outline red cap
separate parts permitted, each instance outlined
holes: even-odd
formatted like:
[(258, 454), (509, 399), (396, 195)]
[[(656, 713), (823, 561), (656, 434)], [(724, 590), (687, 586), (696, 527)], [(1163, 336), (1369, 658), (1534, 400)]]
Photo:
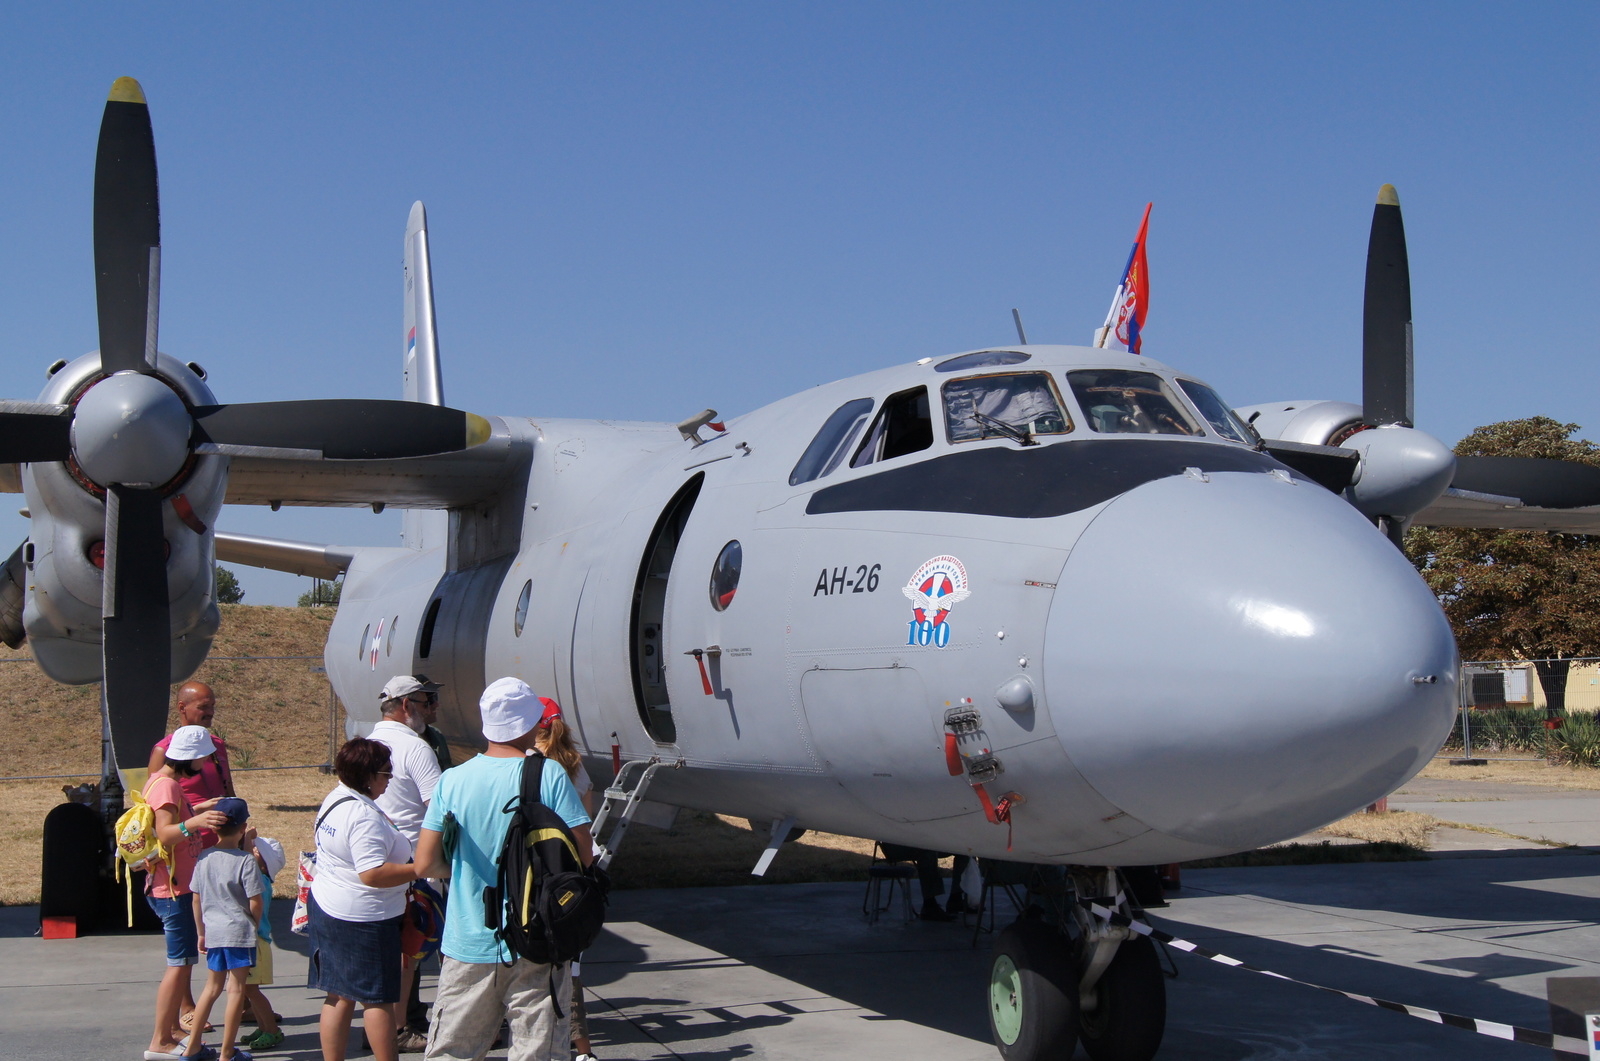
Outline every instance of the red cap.
[(544, 727), (548, 726), (551, 720), (562, 716), (560, 704), (548, 697), (539, 697), (540, 701), (545, 706), (538, 726)]

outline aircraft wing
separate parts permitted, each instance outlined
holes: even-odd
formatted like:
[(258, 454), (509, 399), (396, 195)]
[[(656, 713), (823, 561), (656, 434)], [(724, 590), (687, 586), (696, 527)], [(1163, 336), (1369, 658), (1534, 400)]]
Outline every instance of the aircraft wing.
[(1435, 502), (1416, 516), (1414, 522), (1419, 526), (1552, 531), (1579, 534), (1600, 534), (1600, 505), (1571, 508), (1551, 508), (1528, 505), (1516, 497), (1481, 493), (1452, 488)]

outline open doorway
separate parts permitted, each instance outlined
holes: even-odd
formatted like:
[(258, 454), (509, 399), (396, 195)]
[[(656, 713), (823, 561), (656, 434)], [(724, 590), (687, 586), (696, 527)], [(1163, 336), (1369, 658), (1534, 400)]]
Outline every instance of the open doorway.
[(703, 483), (704, 474), (697, 474), (681, 487), (663, 511), (646, 545), (634, 592), (630, 636), (634, 690), (641, 719), (652, 739), (661, 744), (675, 743), (676, 733), (667, 686), (664, 625), (668, 586), (678, 545)]

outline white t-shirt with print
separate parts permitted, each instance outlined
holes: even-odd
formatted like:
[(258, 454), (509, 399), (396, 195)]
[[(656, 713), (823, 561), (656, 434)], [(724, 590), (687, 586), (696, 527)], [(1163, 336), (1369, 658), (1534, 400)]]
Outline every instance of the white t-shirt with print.
[(317, 868), (311, 891), (318, 905), (326, 914), (342, 920), (363, 922), (378, 921), (402, 915), (405, 911), (407, 883), (385, 888), (374, 888), (361, 882), (359, 873), (387, 863), (404, 864), (412, 859), (412, 844), (370, 798), (340, 783), (324, 800), (317, 814), (322, 823), (316, 827)]

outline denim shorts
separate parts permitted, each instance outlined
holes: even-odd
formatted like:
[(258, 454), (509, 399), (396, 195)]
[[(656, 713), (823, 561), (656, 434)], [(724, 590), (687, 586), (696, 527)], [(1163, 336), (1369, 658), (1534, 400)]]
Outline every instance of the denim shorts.
[(254, 967), (256, 960), (256, 947), (213, 947), (207, 949), (206, 958), (207, 970), (224, 972), (234, 969)]
[(307, 986), (366, 1005), (400, 1002), (401, 943), (399, 928), (404, 915), (373, 922), (348, 921), (333, 917), (324, 912), (312, 897), (308, 901), (309, 931), (312, 950)]
[(174, 898), (165, 898), (147, 895), (146, 899), (152, 909), (162, 920), (167, 951), (166, 960), (168, 966), (185, 966), (197, 964), (198, 958), (198, 934), (192, 911), (192, 894), (185, 894)]

